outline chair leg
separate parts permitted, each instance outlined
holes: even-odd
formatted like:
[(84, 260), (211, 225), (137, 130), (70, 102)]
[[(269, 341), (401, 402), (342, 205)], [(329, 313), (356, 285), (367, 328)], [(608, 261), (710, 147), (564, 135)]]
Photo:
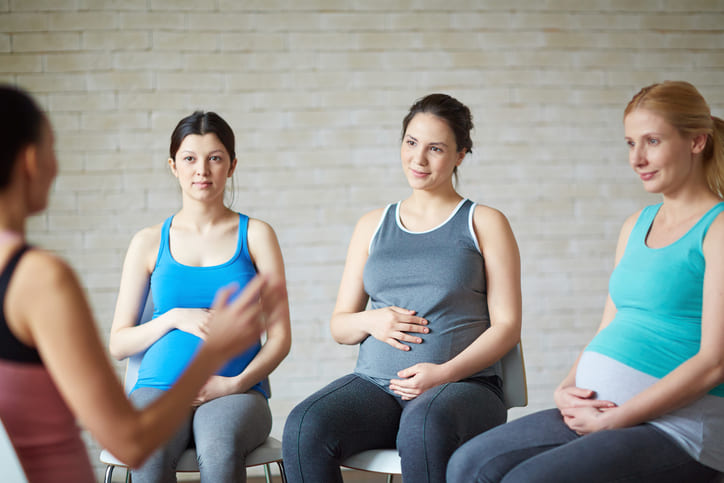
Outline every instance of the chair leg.
[(265, 481), (267, 483), (272, 483), (271, 477), (270, 468), (269, 464), (265, 464), (263, 465), (264, 469)]
[(284, 465), (283, 466), (283, 461), (277, 461), (277, 463), (281, 478), (282, 482), (283, 483), (287, 483), (287, 482)]
[(393, 482), (394, 476), (392, 474), (388, 474), (387, 479), (387, 483), (391, 483)]
[(111, 483), (112, 481), (112, 476), (114, 468), (114, 466), (112, 465), (107, 465), (107, 467), (105, 473), (104, 483)]

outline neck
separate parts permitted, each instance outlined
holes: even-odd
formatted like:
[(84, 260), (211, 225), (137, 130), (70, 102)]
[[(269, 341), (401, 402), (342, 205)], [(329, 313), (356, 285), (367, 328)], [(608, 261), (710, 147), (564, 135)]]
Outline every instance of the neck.
[(413, 190), (412, 194), (407, 200), (408, 203), (413, 205), (424, 211), (429, 208), (436, 208), (445, 207), (452, 204), (456, 204), (463, 199), (461, 195), (457, 193), (452, 185), (444, 189), (440, 189), (433, 192), (426, 190)]
[(203, 203), (191, 202), (184, 202), (181, 210), (176, 214), (175, 219), (194, 227), (199, 231), (204, 231), (209, 227), (213, 226), (227, 217), (233, 212), (221, 203), (212, 205)]

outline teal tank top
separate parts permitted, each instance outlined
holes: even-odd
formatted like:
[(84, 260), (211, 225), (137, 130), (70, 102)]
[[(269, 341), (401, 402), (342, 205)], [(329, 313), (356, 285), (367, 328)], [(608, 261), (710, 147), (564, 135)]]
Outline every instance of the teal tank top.
[[(653, 221), (662, 204), (645, 207), (641, 213), (630, 235), (624, 254), (610, 277), (609, 292), (617, 310), (615, 317), (589, 344), (585, 350), (600, 353), (651, 376), (662, 378), (698, 352), (700, 346), (704, 272), (703, 241), (711, 223), (724, 209), (724, 201), (710, 209), (684, 236), (667, 246), (654, 249), (645, 244)], [(711, 389), (710, 394), (724, 398), (724, 384)]]
[[(234, 282), (240, 286), (240, 291), (257, 273), (249, 254), (247, 242), (248, 216), (239, 213), (238, 241), (235, 253), (231, 259), (220, 265), (205, 267), (183, 265), (175, 260), (170, 252), (169, 231), (174, 216), (167, 218), (162, 226), (161, 239), (156, 264), (151, 275), (151, 291), (154, 307), (154, 318), (174, 308), (211, 308), (217, 290)], [(153, 387), (166, 390), (177, 380), (192, 360), (202, 341), (198, 336), (173, 328), (148, 348), (142, 359), (139, 369), (138, 379), (134, 389), (141, 387)], [(260, 350), (262, 344), (258, 340), (255, 345), (227, 363), (217, 374), (222, 376), (231, 377), (240, 374)], [(268, 397), (270, 393), (268, 381), (264, 380), (252, 387)]]

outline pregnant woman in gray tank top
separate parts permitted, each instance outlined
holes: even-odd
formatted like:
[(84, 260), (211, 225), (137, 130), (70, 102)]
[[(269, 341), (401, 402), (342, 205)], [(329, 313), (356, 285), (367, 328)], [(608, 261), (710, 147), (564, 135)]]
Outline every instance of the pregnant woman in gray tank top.
[(502, 397), (499, 359), (519, 341), (521, 321), (520, 262), (516, 240), (505, 217), (497, 210), (466, 200), (455, 190), (456, 169), (471, 150), (472, 117), (468, 108), (455, 99), (443, 94), (432, 94), (415, 102), (403, 121), (401, 152), (402, 167), (413, 193), (406, 199), (362, 216), (353, 234), (331, 324), (332, 335), (338, 343), (361, 346), (355, 372), (335, 381), (300, 403), (291, 413), (284, 428), (283, 452), (289, 482), (342, 482), (339, 461), (366, 449), (396, 447), (401, 455), (403, 480), (416, 483), (444, 482), (447, 461), (455, 449), (474, 436), (507, 420)]

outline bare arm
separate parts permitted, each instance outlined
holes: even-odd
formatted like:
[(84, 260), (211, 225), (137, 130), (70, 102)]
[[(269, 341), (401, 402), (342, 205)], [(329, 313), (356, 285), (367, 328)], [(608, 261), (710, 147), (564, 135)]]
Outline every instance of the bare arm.
[(724, 215), (720, 214), (710, 227), (704, 242), (704, 253), (706, 264), (704, 279), (703, 295), (701, 344), (698, 352), (656, 383), (627, 401), (619, 407), (600, 412), (590, 413), (582, 419), (582, 425), (572, 428), (582, 433), (606, 429), (626, 427), (648, 421), (693, 402), (724, 381)]
[(369, 298), (364, 289), (363, 276), (364, 267), (367, 260), (370, 241), (383, 213), (384, 209), (378, 209), (363, 216), (357, 224), (351, 239), (335, 306), (330, 323), (331, 335), (338, 343), (354, 345), (360, 343), (370, 335), (401, 350), (410, 350), (404, 343), (419, 343), (423, 341), (413, 333), (426, 333), (428, 330), (424, 319), (416, 316), (414, 311), (399, 307), (390, 307), (374, 310), (365, 310)]
[(502, 213), (489, 207), (477, 206), (474, 215), (474, 225), (485, 263), (485, 273), (487, 288), (487, 297), (491, 326), (454, 358), (442, 364), (417, 364), (398, 373), (400, 379), (391, 380), (390, 388), (407, 400), (415, 397), (430, 388), (448, 382), (459, 381), (493, 364), (509, 351), (520, 339), (522, 312), (522, 302), (520, 278), (520, 260), (518, 247), (509, 223)]
[[(238, 376), (232, 377), (212, 376), (200, 393), (194, 404), (200, 404), (214, 398), (229, 394), (246, 392), (257, 383), (269, 376), (287, 355), (291, 346), (291, 331), (289, 310), (287, 296), (285, 291), (280, 309), (274, 314), (275, 319), (272, 327), (267, 331), (266, 340), (259, 352), (242, 372)], [(249, 219), (248, 238), (250, 254), (259, 273), (269, 275), (286, 287), (283, 257), (274, 231), (267, 223), (254, 219)]]
[(44, 252), (34, 250), (22, 257), (8, 290), (8, 318), (14, 322), (11, 329), (26, 343), (37, 348), (49, 372), (70, 409), (101, 444), (132, 466), (139, 465), (150, 452), (166, 440), (189, 412), (192, 400), (205, 380), (229, 358), (238, 353), (240, 347), (247, 347), (260, 336), (263, 328), (260, 318), (263, 306), (256, 301), (263, 292), (267, 307), (272, 310), (280, 289), (262, 276), (252, 282), (242, 296), (227, 307), (228, 291), (215, 302), (215, 314), (207, 341), (174, 387), (155, 403), (141, 411), (134, 409), (128, 401), (105, 353), (81, 287), (72, 271), (65, 263)]
[(177, 328), (204, 338), (207, 324), (211, 313), (205, 309), (173, 309), (143, 324), (137, 325), (140, 314), (143, 310), (149, 291), (149, 282), (159, 248), (161, 224), (142, 230), (135, 235), (130, 243), (124, 262), (119, 290), (109, 341), (109, 351), (114, 358), (120, 360), (145, 350), (170, 330)]
[[(578, 363), (583, 352), (581, 352), (569, 372), (553, 393), (557, 408), (562, 409), (572, 407), (611, 407), (613, 404), (609, 401), (602, 401), (593, 399), (594, 392), (586, 388), (579, 388), (575, 386), (575, 379)], [(640, 211), (626, 219), (620, 231), (617, 243), (614, 267), (617, 266), (623, 256), (631, 232), (640, 214)], [(601, 321), (597, 330), (596, 334), (605, 328), (614, 318), (616, 314), (616, 308), (610, 296), (607, 296)]]

